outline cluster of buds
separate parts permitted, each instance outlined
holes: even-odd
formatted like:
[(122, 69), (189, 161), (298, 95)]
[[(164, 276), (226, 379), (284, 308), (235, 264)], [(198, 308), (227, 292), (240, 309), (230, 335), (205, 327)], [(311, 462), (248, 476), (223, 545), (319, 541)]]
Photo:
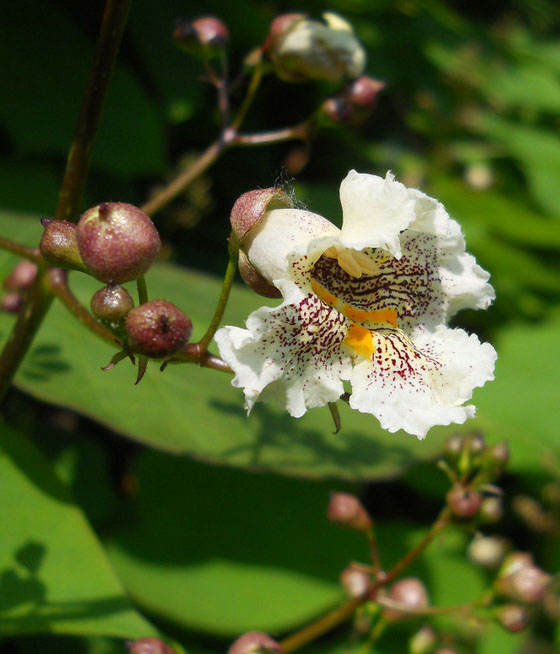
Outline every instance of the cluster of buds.
[(461, 520), (475, 520), (479, 523), (491, 523), (499, 521), (503, 515), (502, 496), (501, 490), (493, 484), (503, 470), (509, 458), (508, 446), (504, 443), (487, 446), (483, 437), (479, 434), (464, 436), (454, 435), (446, 444), (446, 459), (439, 462), (453, 484), (446, 497), (447, 504), (454, 516)]
[(351, 81), (339, 92), (325, 100), (321, 107), (321, 112), (328, 120), (338, 124), (346, 124), (356, 126), (362, 125), (376, 107), (378, 95), (385, 86), (385, 82), (366, 76), (361, 76)]
[(37, 275), (38, 269), (36, 265), (30, 261), (24, 260), (17, 264), (10, 274), (4, 281), (3, 285), (6, 292), (3, 296), (0, 305), (3, 311), (14, 314), (18, 314), (21, 310), (24, 304), (26, 295), (33, 284)]

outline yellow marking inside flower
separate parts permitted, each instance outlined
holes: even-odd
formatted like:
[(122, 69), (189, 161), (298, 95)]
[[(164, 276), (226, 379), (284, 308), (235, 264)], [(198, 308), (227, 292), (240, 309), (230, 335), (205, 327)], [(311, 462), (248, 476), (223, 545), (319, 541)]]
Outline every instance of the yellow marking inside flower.
[(341, 309), (342, 313), (351, 320), (362, 323), (366, 322), (381, 323), (385, 323), (390, 324), (393, 328), (397, 329), (397, 313), (395, 309), (390, 308), (372, 311), (366, 311), (355, 308), (347, 304), (344, 304)]
[(375, 350), (374, 339), (373, 333), (369, 330), (355, 323), (350, 326), (348, 333), (344, 339), (343, 344), (352, 349), (354, 352), (367, 358), (371, 358)]
[(390, 308), (372, 311), (367, 311), (355, 308), (346, 303), (342, 303), (337, 297), (325, 288), (315, 279), (311, 279), (311, 286), (314, 293), (324, 302), (331, 307), (336, 309), (349, 319), (356, 323), (363, 323), (367, 322), (388, 324), (397, 330), (397, 310)]

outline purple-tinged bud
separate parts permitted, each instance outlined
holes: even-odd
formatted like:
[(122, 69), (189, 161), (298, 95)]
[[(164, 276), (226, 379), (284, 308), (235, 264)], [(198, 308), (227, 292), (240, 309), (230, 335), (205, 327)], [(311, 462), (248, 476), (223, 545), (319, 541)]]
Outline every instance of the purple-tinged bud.
[(324, 23), (303, 17), (279, 18), (273, 23), (270, 34), (265, 43), (264, 52), (272, 62), (279, 78), (287, 82), (302, 82), (321, 79), (339, 83), (344, 78), (354, 78), (361, 74), (365, 65), (365, 52), (348, 23), (336, 14), (327, 12), (323, 15)]
[(293, 12), (295, 13), (287, 13), (276, 17), (271, 23), (267, 37), (263, 46), (263, 52), (268, 53), (276, 48), (279, 41), (294, 27), (296, 23), (308, 18), (306, 14)]
[(7, 313), (15, 315), (19, 314), (24, 305), (24, 299), (22, 295), (17, 292), (13, 291), (5, 294), (2, 298), (0, 305), (1, 310)]
[(229, 33), (225, 24), (217, 18), (212, 16), (205, 16), (197, 19), (191, 22), (183, 19), (178, 19), (176, 23), (173, 35), (175, 41), (178, 46), (190, 54), (197, 56), (212, 56), (225, 49), (229, 40)]
[(158, 638), (150, 637), (140, 639), (134, 642), (128, 642), (127, 645), (129, 649), (129, 654), (175, 654), (175, 651)]
[(361, 125), (372, 113), (376, 105), (379, 92), (385, 87), (385, 83), (366, 76), (362, 76), (352, 81), (340, 92), (324, 101), (321, 107), (322, 112), (333, 122), (340, 124), (347, 124), (355, 126)]
[(498, 573), (498, 577), (504, 577), (515, 573), (525, 567), (534, 565), (533, 557), (530, 553), (516, 551), (509, 554), (504, 560)]
[(240, 245), (243, 245), (243, 239), (247, 234), (264, 216), (269, 211), (275, 209), (283, 209), (293, 207), (292, 199), (279, 187), (272, 187), (270, 188), (253, 190), (243, 194), (235, 202), (230, 215), (230, 220), (233, 232)]
[(460, 518), (471, 518), (477, 514), (482, 502), (482, 496), (477, 492), (457, 482), (450, 490), (447, 494), (446, 499), (448, 505), (454, 515)]
[(365, 595), (371, 587), (371, 576), (363, 570), (359, 570), (351, 566), (342, 571), (340, 578), (341, 584), (350, 597), (360, 597)]
[(513, 600), (530, 604), (535, 604), (541, 602), (544, 596), (552, 577), (534, 565), (527, 565), (508, 575), (499, 577), (494, 583), (494, 587), (498, 593)]
[(40, 251), (45, 260), (51, 265), (58, 268), (76, 270), (84, 272), (88, 271), (80, 253), (77, 240), (77, 229), (75, 224), (65, 221), (53, 220), (46, 218), (42, 218), (40, 223), (44, 226), (44, 231), (40, 243)]
[(280, 298), (281, 294), (279, 290), (264, 278), (249, 262), (244, 252), (240, 250), (239, 252), (238, 267), (240, 275), (249, 288), (250, 288), (259, 295), (270, 298)]
[(481, 503), (479, 511), (479, 517), (482, 522), (487, 523), (494, 523), (499, 521), (503, 516), (503, 502), (501, 497), (494, 496), (484, 497)]
[(282, 649), (279, 643), (266, 634), (259, 632), (249, 632), (238, 638), (230, 647), (227, 654), (282, 654)]
[(30, 261), (24, 260), (17, 264), (10, 274), (5, 280), (3, 285), (6, 290), (13, 291), (21, 291), (28, 290), (33, 284), (37, 275), (38, 269), (37, 265)]
[(430, 625), (426, 624), (421, 627), (411, 638), (409, 642), (409, 650), (410, 654), (427, 654), (432, 651), (437, 639), (436, 633)]
[(131, 295), (124, 287), (117, 285), (107, 285), (96, 292), (93, 296), (90, 303), (92, 312), (98, 319), (112, 323), (117, 323), (123, 319), (134, 307), (134, 302)]
[(478, 535), (471, 542), (468, 549), (468, 556), (472, 562), (485, 568), (497, 568), (503, 560), (508, 548), (508, 544), (506, 540), (502, 538), (494, 536), (482, 536)]
[[(401, 580), (392, 586), (389, 592), (389, 599), (403, 606), (399, 609), (393, 608), (386, 608), (383, 613), (385, 618), (392, 621), (404, 619), (414, 614), (416, 610), (428, 607), (429, 601), (426, 589), (423, 583), (418, 578), (410, 577)], [(410, 608), (410, 611), (405, 610)]]
[(352, 122), (354, 114), (353, 108), (346, 98), (334, 96), (326, 99), (322, 104), (320, 109), (322, 114), (326, 116), (328, 120), (336, 124), (349, 124)]
[(118, 202), (114, 203), (103, 203), (88, 210), (81, 216), (76, 231), (78, 247), (84, 262), (92, 275), (101, 281), (119, 284), (136, 279), (147, 271), (160, 250), (161, 244), (158, 232), (149, 217), (137, 207), (126, 203)]
[(367, 531), (372, 528), (373, 522), (368, 513), (358, 498), (348, 493), (332, 492), (330, 498), (327, 513), (327, 518), (335, 524), (360, 531)]
[(366, 76), (361, 76), (351, 81), (347, 86), (344, 92), (349, 101), (354, 105), (371, 111), (375, 107), (379, 93), (386, 86), (385, 82)]
[(161, 299), (156, 299), (145, 303), (131, 310), (126, 317), (126, 329), (132, 351), (156, 359), (167, 358), (178, 352), (188, 341), (192, 332), (192, 324), (190, 319), (171, 302)]
[(519, 632), (525, 629), (528, 625), (530, 621), (530, 614), (526, 607), (513, 604), (507, 604), (497, 608), (495, 612), (495, 616), (498, 622), (507, 630), (513, 633)]

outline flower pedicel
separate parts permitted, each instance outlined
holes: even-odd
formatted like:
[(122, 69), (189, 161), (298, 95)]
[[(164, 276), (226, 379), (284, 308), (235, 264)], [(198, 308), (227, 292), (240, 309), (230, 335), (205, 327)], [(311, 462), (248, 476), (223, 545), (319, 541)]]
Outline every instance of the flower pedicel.
[(383, 428), (393, 432), (402, 429), (423, 439), (431, 426), (461, 423), (475, 414), (475, 407), (463, 404), (471, 398), (473, 389), (492, 379), (496, 353), (492, 346), (461, 330), (445, 326), (450, 317), (463, 308), (487, 309), (495, 295), (487, 281), (489, 276), (466, 251), (460, 226), (450, 218), (442, 204), (417, 190), (406, 188), (389, 173), (383, 178), (351, 170), (339, 187), (343, 214), (342, 230), (321, 216), (296, 208), (274, 208), (267, 212), (241, 237), (241, 245), (251, 265), (283, 294), (283, 302), (275, 308), (263, 307), (249, 315), (246, 329), (230, 326), (220, 329), (215, 337), (222, 357), (235, 372), (234, 386), (243, 388), (248, 412), (258, 400), (274, 400), (294, 417), (301, 417), (308, 409), (336, 401), (345, 393), (343, 381), (351, 383), (350, 407), (377, 417)]

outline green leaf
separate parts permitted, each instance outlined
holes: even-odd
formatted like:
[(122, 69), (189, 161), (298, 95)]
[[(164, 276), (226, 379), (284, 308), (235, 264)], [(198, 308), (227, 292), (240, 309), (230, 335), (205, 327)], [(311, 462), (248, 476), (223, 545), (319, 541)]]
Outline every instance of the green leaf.
[(352, 557), (367, 561), (367, 544), (363, 535), (337, 527), (328, 522), (325, 516), (331, 484), (307, 481), (208, 466), (161, 453), (145, 451), (133, 471), (138, 481), (139, 495), (128, 511), (131, 522), (116, 534), (108, 548), (113, 563), (128, 591), (146, 609), (184, 626), (230, 637), (251, 630), (275, 632), (291, 628), (345, 599), (337, 577)]
[(5, 526), (0, 543), (0, 634), (13, 634), (49, 632), (65, 634), (105, 635), (127, 638), (157, 635), (154, 629), (132, 606), (108, 562), (102, 547), (65, 487), (53, 473), (49, 464), (40, 452), (21, 434), (2, 426), (0, 434), (0, 469), (1, 523)]
[(518, 161), (527, 179), (534, 198), (544, 212), (556, 216), (560, 216), (560, 197), (557, 192), (556, 188), (560, 173), (560, 139), (555, 132), (542, 128), (528, 127), (520, 123), (515, 123), (490, 114), (482, 114), (477, 120), (475, 128), (490, 137), (499, 141), (505, 150)]

